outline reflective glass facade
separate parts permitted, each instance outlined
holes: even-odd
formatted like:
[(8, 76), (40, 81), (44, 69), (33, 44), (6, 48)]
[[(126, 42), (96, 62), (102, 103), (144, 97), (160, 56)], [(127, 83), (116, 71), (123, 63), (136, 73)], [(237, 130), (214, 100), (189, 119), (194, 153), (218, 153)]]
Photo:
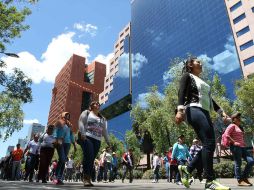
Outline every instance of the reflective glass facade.
[[(169, 66), (170, 60), (176, 57), (185, 57), (189, 53), (197, 56), (203, 59), (207, 62), (214, 72), (217, 72), (228, 89), (228, 95), (233, 99), (233, 82), (242, 76), (239, 66), (239, 62), (231, 30), (226, 8), (224, 2), (220, 0), (134, 0), (131, 5), (132, 9), (131, 18), (131, 44), (132, 66), (132, 103), (141, 102), (141, 106), (149, 87), (156, 84), (162, 92), (167, 82), (164, 73), (168, 70)], [(131, 123), (129, 115), (129, 110), (125, 114), (119, 115), (115, 118), (109, 120), (109, 129), (114, 129), (124, 131), (131, 128)], [(109, 97), (109, 101), (115, 102), (119, 97), (119, 93), (123, 98), (126, 93), (125, 91), (128, 87), (127, 81), (119, 81), (124, 79), (114, 80), (114, 88), (112, 93)], [(121, 64), (118, 68), (121, 69)], [(102, 107), (107, 107), (107, 104)], [(119, 90), (120, 88), (124, 91)]]

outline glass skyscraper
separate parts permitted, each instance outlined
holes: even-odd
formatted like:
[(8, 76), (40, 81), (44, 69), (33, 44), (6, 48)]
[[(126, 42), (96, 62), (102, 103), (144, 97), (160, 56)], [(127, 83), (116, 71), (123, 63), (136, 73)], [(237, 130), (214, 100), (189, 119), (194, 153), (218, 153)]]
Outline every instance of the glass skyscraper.
[[(157, 85), (162, 93), (168, 79), (165, 74), (169, 67), (170, 60), (176, 57), (185, 57), (189, 53), (205, 60), (212, 70), (218, 73), (228, 90), (228, 95), (233, 99), (233, 82), (237, 79), (241, 78), (242, 74), (239, 66), (239, 62), (225, 4), (225, 2), (220, 0), (133, 0), (131, 3), (131, 28), (130, 43), (126, 41), (126, 44), (130, 44), (130, 48), (125, 48), (131, 50), (132, 72), (132, 94), (128, 89), (130, 85), (129, 80), (130, 75), (126, 74), (129, 68), (128, 62), (128, 50), (122, 57), (124, 64), (119, 64), (119, 72), (114, 81), (114, 88), (112, 92), (109, 96), (109, 102), (103, 106), (103, 109), (109, 107), (113, 103), (122, 99), (125, 103), (126, 99), (131, 100), (133, 105), (138, 102), (143, 103), (149, 87)], [(112, 129), (123, 132), (127, 129), (131, 129), (130, 109), (126, 107), (122, 114), (118, 114), (115, 118), (110, 117), (109, 124), (109, 129)], [(117, 105), (115, 109), (121, 109)]]

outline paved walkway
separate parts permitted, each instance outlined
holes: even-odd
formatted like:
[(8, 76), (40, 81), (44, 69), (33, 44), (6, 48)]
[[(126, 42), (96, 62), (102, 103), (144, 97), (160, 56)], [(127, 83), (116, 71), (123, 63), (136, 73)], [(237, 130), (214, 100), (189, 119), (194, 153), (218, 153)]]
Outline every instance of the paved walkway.
[[(0, 190), (24, 190), (36, 190), (34, 189), (43, 190), (41, 189), (50, 190), (61, 190), (78, 189), (82, 189), (115, 190), (145, 190), (149, 189), (164, 190), (173, 190), (186, 189), (185, 187), (174, 184), (168, 183), (164, 180), (160, 180), (159, 183), (153, 183), (152, 184), (150, 180), (135, 180), (131, 185), (127, 182), (122, 184), (119, 180), (114, 183), (94, 183), (95, 185), (94, 187), (88, 188), (84, 188), (81, 182), (75, 182), (65, 183), (65, 185), (57, 186), (53, 184), (50, 182), (46, 184), (38, 183), (34, 182), (32, 183), (20, 181), (0, 181)], [(239, 190), (243, 189), (248, 190), (254, 190), (254, 187), (238, 187), (235, 179), (219, 179), (220, 182), (231, 187), (232, 190)], [(190, 189), (193, 190), (199, 190), (204, 189), (204, 184), (200, 184), (197, 179), (197, 182), (192, 185)], [(254, 182), (253, 178), (249, 181)]]

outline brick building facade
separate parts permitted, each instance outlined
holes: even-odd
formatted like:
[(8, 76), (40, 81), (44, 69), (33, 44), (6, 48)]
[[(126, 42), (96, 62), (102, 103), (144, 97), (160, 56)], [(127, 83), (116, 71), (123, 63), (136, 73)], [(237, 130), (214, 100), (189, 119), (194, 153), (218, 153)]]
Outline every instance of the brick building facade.
[(49, 115), (48, 120), (48, 124), (55, 124), (59, 117), (61, 113), (65, 111), (69, 112), (71, 116), (70, 120), (74, 127), (75, 131), (77, 130), (78, 126), (78, 121), (80, 114), (83, 110), (88, 109), (90, 102), (94, 100), (99, 101), (99, 94), (103, 91), (104, 87), (104, 78), (106, 74), (106, 65), (103, 64), (96, 61), (88, 65), (85, 65), (85, 58), (77, 55), (73, 55), (55, 78), (55, 84), (52, 90), (52, 97)]

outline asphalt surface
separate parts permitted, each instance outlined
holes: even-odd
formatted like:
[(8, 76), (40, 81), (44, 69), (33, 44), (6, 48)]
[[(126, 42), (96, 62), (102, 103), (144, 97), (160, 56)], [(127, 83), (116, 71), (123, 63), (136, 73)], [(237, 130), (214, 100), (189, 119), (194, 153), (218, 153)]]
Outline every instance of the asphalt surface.
[[(39, 183), (33, 182), (34, 183), (29, 182), (19, 181), (0, 181), (0, 190), (36, 190), (58, 190), (81, 189), (87, 189), (110, 190), (108, 189), (115, 190), (137, 190), (154, 189), (161, 190), (168, 189), (166, 190), (173, 189), (171, 190), (177, 189), (175, 190), (182, 189), (187, 189), (183, 186), (179, 186), (175, 184), (169, 183), (168, 183), (164, 180), (160, 180), (159, 183), (153, 183), (149, 180), (136, 180), (135, 179), (133, 183), (129, 184), (127, 180), (124, 184), (119, 180), (114, 183), (100, 183), (94, 182), (95, 187), (84, 188), (82, 183), (80, 182), (67, 182), (63, 185), (54, 185), (51, 181), (46, 184)], [(239, 190), (243, 189), (248, 190), (254, 190), (254, 186), (250, 187), (238, 187), (235, 179), (220, 179), (217, 181), (219, 181), (223, 184), (229, 186), (233, 190)], [(204, 189), (204, 184), (200, 184), (198, 180), (193, 184), (191, 185), (190, 189), (193, 190), (199, 190)], [(249, 180), (253, 183), (254, 182), (254, 178), (253, 178)]]

